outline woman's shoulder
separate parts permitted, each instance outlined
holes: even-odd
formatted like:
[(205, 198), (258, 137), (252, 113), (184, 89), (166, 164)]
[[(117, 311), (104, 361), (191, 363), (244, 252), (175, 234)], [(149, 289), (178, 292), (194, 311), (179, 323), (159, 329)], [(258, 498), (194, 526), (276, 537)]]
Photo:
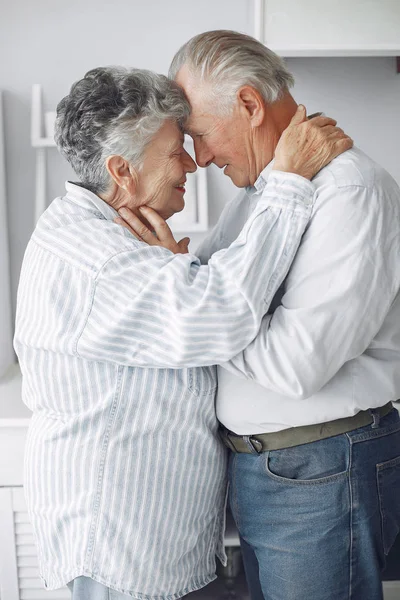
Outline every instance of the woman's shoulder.
[(80, 207), (72, 207), (56, 199), (43, 214), (38, 223), (32, 236), (32, 240), (35, 244), (74, 268), (82, 270), (95, 276), (102, 268), (104, 264), (119, 255), (130, 252), (134, 255), (144, 244), (135, 238), (131, 233), (121, 226), (106, 218), (100, 213), (85, 210)]

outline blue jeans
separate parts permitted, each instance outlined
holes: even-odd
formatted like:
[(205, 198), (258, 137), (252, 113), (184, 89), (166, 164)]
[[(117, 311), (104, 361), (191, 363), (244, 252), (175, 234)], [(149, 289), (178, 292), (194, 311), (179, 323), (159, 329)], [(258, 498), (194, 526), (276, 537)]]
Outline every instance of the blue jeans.
[(395, 409), (379, 420), (377, 413), (375, 423), (341, 435), (292, 448), (256, 454), (231, 454), (229, 467), (230, 479), (230, 504), (241, 538), (245, 569), (252, 600), (382, 600), (381, 572), (385, 565), (385, 557), (394, 542), (400, 525), (400, 416)]
[(100, 583), (88, 577), (83, 576), (79, 576), (67, 584), (71, 592), (71, 596), (72, 600), (132, 600), (132, 597), (116, 591), (103, 585)]

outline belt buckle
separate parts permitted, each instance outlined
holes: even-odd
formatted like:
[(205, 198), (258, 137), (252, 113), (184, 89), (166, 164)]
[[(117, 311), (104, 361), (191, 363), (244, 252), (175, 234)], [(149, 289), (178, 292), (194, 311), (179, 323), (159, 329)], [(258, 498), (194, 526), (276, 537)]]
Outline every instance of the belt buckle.
[(242, 436), (243, 439), (246, 444), (252, 452), (253, 453), (259, 454), (263, 452), (263, 447), (262, 443), (258, 440), (251, 436)]

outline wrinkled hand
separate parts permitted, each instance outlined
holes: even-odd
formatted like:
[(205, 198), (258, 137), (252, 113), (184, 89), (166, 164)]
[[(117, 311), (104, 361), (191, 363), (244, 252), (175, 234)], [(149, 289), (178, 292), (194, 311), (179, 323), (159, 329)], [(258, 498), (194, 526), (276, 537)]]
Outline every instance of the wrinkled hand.
[(181, 253), (184, 254), (189, 252), (188, 247), (190, 239), (186, 237), (178, 242), (174, 239), (173, 235), (166, 221), (154, 210), (149, 207), (144, 206), (139, 208), (139, 211), (154, 230), (154, 234), (129, 208), (123, 208), (119, 210), (120, 217), (116, 218), (115, 221), (126, 228), (138, 239), (145, 242), (150, 245), (155, 246), (161, 246), (168, 249), (175, 254)]
[(305, 107), (300, 104), (289, 125), (284, 131), (275, 150), (275, 159), (273, 169), (297, 174), (311, 180), (319, 171), (336, 157), (353, 146), (353, 140), (337, 127), (334, 119), (322, 116), (307, 119)]

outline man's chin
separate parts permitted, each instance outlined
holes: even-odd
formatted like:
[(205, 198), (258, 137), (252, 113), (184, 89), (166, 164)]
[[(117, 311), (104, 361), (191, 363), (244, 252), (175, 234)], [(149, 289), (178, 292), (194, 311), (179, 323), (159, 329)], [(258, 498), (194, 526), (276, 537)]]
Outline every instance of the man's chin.
[(235, 177), (235, 175), (231, 175), (227, 174), (225, 175), (230, 178), (232, 182), (236, 187), (241, 188), (247, 187), (251, 183), (245, 181), (244, 178)]
[(231, 165), (227, 165), (223, 171), (224, 175), (231, 179), (232, 182), (236, 187), (241, 188), (247, 187), (250, 184), (248, 180), (248, 177), (245, 177), (245, 174), (241, 172), (237, 173), (232, 169)]

